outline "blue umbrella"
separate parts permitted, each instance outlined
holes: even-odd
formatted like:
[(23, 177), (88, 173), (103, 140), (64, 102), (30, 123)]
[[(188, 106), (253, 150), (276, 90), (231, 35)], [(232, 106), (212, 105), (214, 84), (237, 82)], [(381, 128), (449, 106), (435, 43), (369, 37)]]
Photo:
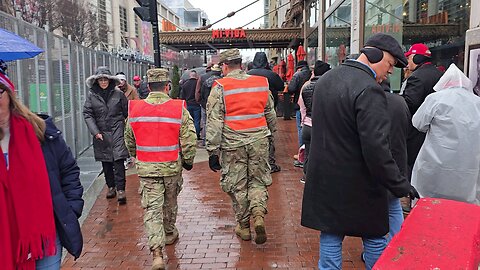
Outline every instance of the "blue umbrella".
[(22, 59), (34, 57), (44, 51), (42, 49), (33, 44), (29, 41), (19, 36), (4, 29), (0, 28), (0, 59), (5, 61), (9, 61)]

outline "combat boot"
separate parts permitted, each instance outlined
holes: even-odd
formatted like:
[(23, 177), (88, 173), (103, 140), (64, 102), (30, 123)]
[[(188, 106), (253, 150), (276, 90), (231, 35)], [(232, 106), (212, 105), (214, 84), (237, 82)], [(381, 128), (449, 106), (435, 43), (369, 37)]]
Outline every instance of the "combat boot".
[(239, 236), (242, 240), (247, 241), (251, 240), (250, 228), (248, 227), (241, 226), (240, 224), (237, 224), (235, 230), (236, 235)]
[(165, 236), (165, 243), (166, 245), (170, 245), (174, 243), (175, 243), (179, 236), (178, 230), (175, 228), (173, 232), (169, 234), (166, 233)]
[(254, 227), (256, 235), (254, 241), (255, 239), (256, 244), (261, 244), (265, 243), (267, 239), (265, 227), (264, 220), (263, 216), (256, 216), (254, 219)]
[(156, 248), (158, 249), (153, 250), (153, 257), (152, 270), (165, 270), (165, 265), (161, 248)]
[(252, 214), (254, 218), (254, 221), (255, 239), (256, 244), (262, 244), (266, 242), (267, 238), (264, 221), (265, 212), (266, 212), (264, 208), (260, 207), (256, 207), (252, 209)]

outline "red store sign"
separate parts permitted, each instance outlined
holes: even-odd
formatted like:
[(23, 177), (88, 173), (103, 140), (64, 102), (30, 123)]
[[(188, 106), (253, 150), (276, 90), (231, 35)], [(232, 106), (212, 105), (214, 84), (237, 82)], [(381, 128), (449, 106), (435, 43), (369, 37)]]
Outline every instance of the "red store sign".
[(229, 38), (233, 38), (237, 39), (246, 38), (246, 34), (244, 29), (224, 29), (220, 30), (212, 30), (212, 38), (215, 39)]

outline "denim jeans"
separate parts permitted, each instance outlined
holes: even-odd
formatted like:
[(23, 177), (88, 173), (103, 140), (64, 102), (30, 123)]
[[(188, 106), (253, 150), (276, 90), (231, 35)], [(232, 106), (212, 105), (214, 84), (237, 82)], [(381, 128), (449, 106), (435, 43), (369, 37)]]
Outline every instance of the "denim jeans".
[[(320, 257), (318, 267), (321, 270), (331, 270), (335, 269), (342, 270), (342, 243), (345, 235), (339, 235), (322, 232), (320, 235)], [(362, 237), (363, 246), (365, 253), (365, 261), (366, 269), (370, 270), (378, 259), (387, 245), (387, 241), (385, 237), (371, 238)]]
[(198, 105), (187, 105), (187, 109), (193, 119), (194, 124), (196, 132), (197, 138), (198, 140), (200, 137), (200, 129), (201, 111), (201, 107)]
[(42, 259), (36, 261), (36, 270), (59, 270), (61, 265), (62, 251), (62, 246), (59, 238), (57, 233), (56, 240), (56, 247), (57, 251), (55, 255), (42, 258)]
[(387, 237), (387, 241), (390, 242), (394, 235), (398, 233), (404, 220), (402, 208), (400, 203), (400, 199), (396, 198), (392, 198), (389, 202), (389, 234)]
[(201, 111), (201, 121), (200, 125), (201, 129), (201, 138), (203, 141), (203, 145), (205, 145), (206, 127), (206, 108), (205, 110), (202, 106)]
[(301, 118), (301, 114), (300, 110), (297, 110), (296, 113), (296, 121), (297, 131), (299, 146), (300, 148), (303, 145), (302, 132)]

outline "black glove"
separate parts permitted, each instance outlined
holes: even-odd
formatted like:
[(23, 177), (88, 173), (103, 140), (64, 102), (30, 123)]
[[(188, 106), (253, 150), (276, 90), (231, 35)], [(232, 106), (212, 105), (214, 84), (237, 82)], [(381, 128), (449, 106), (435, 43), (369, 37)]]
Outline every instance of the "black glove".
[(193, 167), (193, 165), (192, 164), (182, 163), (182, 167), (188, 171), (190, 171)]
[(411, 200), (412, 198), (412, 200), (416, 198), (419, 199), (420, 197), (420, 196), (418, 192), (415, 188), (415, 187), (411, 185), (410, 190), (408, 194), (408, 198), (409, 196)]
[(210, 156), (209, 157), (209, 166), (212, 171), (217, 172), (217, 170), (221, 170), (221, 166), (219, 162), (219, 156), (217, 155), (212, 155)]

